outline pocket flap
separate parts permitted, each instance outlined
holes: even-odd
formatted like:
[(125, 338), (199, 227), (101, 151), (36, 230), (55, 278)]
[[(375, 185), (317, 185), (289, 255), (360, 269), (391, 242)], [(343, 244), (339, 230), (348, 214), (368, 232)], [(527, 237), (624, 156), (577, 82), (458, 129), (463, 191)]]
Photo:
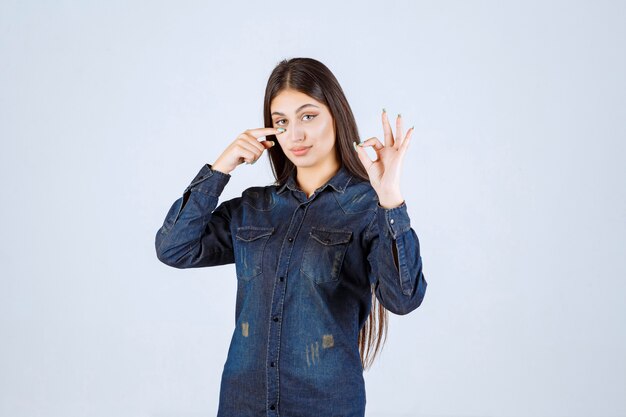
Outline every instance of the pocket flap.
[(315, 239), (322, 244), (327, 245), (345, 244), (349, 242), (351, 238), (352, 232), (350, 231), (325, 229), (312, 227), (312, 228), (309, 234)]
[(273, 233), (274, 229), (273, 227), (267, 228), (263, 227), (249, 226), (242, 226), (237, 229), (236, 236), (237, 239), (245, 241), (252, 241), (262, 237), (270, 235)]

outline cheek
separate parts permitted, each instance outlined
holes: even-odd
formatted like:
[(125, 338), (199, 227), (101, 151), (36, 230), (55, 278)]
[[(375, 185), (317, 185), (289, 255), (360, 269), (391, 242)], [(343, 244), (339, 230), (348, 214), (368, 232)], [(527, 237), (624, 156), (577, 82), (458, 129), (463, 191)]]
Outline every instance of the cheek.
[(316, 136), (322, 140), (326, 144), (330, 144), (331, 147), (334, 143), (334, 134), (333, 125), (331, 120), (327, 120), (320, 123), (315, 127), (314, 131)]
[(329, 132), (332, 132), (332, 124), (331, 120), (327, 119), (323, 120), (322, 120), (317, 124), (316, 129), (319, 133), (326, 134)]

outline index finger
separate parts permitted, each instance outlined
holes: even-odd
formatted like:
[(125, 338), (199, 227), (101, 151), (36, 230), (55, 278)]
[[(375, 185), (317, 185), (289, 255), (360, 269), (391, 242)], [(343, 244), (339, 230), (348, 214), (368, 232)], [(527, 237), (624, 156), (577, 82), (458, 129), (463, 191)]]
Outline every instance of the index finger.
[(258, 138), (270, 135), (274, 135), (277, 134), (282, 133), (282, 131), (278, 131), (282, 128), (278, 128), (269, 127), (265, 128), (247, 129), (247, 133), (253, 136), (258, 139)]

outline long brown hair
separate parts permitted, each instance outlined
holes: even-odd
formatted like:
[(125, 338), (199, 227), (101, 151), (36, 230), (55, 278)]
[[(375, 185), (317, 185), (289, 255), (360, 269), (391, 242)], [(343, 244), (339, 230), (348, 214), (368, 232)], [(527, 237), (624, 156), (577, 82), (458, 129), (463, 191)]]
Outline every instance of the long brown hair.
[[(269, 76), (264, 99), (264, 119), (265, 127), (273, 127), (270, 107), (272, 99), (285, 89), (292, 89), (305, 94), (324, 104), (328, 107), (333, 118), (336, 135), (335, 150), (338, 160), (353, 176), (369, 182), (367, 173), (353, 148), (353, 141), (360, 142), (357, 126), (351, 109), (342, 89), (333, 73), (323, 63), (311, 58), (297, 57), (280, 61)], [(375, 285), (371, 284), (372, 304), (369, 316), (357, 337), (363, 369), (369, 369), (386, 339), (388, 319), (388, 312), (378, 301), (375, 295)], [(278, 185), (284, 184), (295, 167), (278, 145), (268, 149), (271, 168)], [(276, 135), (268, 135), (265, 139), (277, 142)]]

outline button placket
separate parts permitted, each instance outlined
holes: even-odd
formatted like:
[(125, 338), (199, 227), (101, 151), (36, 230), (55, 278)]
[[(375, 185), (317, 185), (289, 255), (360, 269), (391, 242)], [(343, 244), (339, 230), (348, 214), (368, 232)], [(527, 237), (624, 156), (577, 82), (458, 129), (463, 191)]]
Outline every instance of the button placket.
[[(308, 207), (308, 203), (298, 205), (292, 216), (292, 219), (286, 233), (287, 238), (285, 243), (282, 245), (277, 267), (278, 281), (275, 281), (272, 297), (272, 303), (270, 313), (271, 319), (269, 329), (267, 355), (266, 361), (267, 393), (267, 404), (270, 404), (268, 409), (274, 411), (278, 408), (280, 383), (279, 380), (279, 365), (282, 316), (284, 307), (284, 300), (286, 288), (284, 284), (287, 274), (289, 265), (289, 261), (294, 245), (295, 237), (303, 221)], [(271, 415), (278, 415), (277, 411)]]

